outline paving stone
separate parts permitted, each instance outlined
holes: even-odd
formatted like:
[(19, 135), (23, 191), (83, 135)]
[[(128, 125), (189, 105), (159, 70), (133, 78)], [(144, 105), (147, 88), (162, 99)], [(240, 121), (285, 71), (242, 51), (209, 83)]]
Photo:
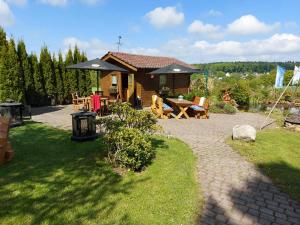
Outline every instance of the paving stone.
[(289, 217), (288, 216), (288, 221), (293, 223), (296, 224), (300, 224), (300, 219), (299, 218)]
[(260, 207), (260, 211), (261, 213), (265, 213), (269, 215), (273, 215), (273, 213), (274, 215), (273, 210), (262, 207), (261, 209)]
[(278, 223), (282, 225), (292, 225), (292, 223), (287, 221), (288, 220), (280, 219), (276, 219), (276, 223)]
[(258, 224), (261, 225), (270, 225), (273, 223), (268, 220), (261, 218), (258, 220)]
[(227, 218), (223, 215), (217, 215), (216, 218), (217, 221), (226, 222), (227, 220)]
[(276, 218), (285, 219), (287, 219), (287, 215), (285, 214), (276, 212), (275, 215)]
[(260, 216), (260, 218), (267, 220), (271, 222), (275, 222), (275, 217), (271, 215), (265, 213), (261, 213)]
[(267, 209), (268, 208), (274, 211), (274, 212), (283, 213), (284, 211), (285, 210), (277, 206), (267, 205)]
[(258, 210), (260, 207), (257, 205), (253, 203), (250, 203), (245, 206), (247, 206), (251, 209)]
[(253, 209), (249, 209), (248, 213), (252, 216), (258, 217), (260, 213), (258, 210)]

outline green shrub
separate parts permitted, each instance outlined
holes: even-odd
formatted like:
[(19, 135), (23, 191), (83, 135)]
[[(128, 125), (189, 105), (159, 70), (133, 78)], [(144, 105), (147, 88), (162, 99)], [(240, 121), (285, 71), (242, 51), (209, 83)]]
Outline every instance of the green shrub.
[(216, 113), (233, 114), (235, 114), (237, 111), (236, 107), (233, 106), (233, 105), (222, 102), (215, 102), (215, 103), (211, 105), (209, 110), (211, 111), (209, 112)]
[(231, 95), (232, 97), (236, 102), (239, 106), (245, 107), (249, 107), (250, 99), (250, 90), (248, 82), (244, 80), (242, 80), (237, 83), (236, 84), (231, 90)]
[(151, 141), (149, 136), (142, 133), (139, 129), (135, 128), (127, 128), (123, 127), (116, 132), (112, 132), (105, 136), (107, 142), (111, 147), (108, 155), (110, 160), (114, 162), (118, 165), (124, 167), (129, 168), (135, 171), (141, 170), (145, 166), (151, 161), (155, 154), (154, 150), (151, 145)]
[(237, 111), (235, 107), (230, 104), (225, 104), (223, 108), (225, 113), (231, 114), (235, 114)]
[(158, 129), (156, 125), (157, 120), (150, 112), (133, 109), (128, 103), (124, 104), (117, 103), (111, 109), (113, 115), (109, 117), (99, 119), (96, 123), (105, 129), (104, 140), (107, 147), (109, 160), (118, 166), (129, 168), (135, 171), (142, 170), (146, 165), (150, 163), (155, 154), (151, 141), (150, 135)]

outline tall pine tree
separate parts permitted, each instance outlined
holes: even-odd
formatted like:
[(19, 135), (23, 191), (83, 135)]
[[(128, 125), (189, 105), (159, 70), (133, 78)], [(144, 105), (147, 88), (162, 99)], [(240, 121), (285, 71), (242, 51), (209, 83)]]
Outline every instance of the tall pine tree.
[(46, 93), (44, 84), (44, 80), (42, 74), (40, 74), (40, 71), (38, 59), (35, 53), (31, 53), (29, 57), (30, 70), (33, 77), (34, 83), (34, 94), (33, 101), (31, 104), (34, 106), (39, 106), (44, 105), (46, 104), (45, 99), (46, 101)]
[(6, 34), (2, 27), (0, 25), (0, 51), (2, 47), (5, 46), (7, 47), (7, 43), (8, 45), (6, 38)]
[[(71, 81), (70, 82), (71, 86), (71, 90), (72, 92), (76, 92), (80, 95), (82, 95), (79, 85), (80, 73), (82, 72), (79, 70), (74, 70), (73, 77)], [(75, 46), (73, 54), (73, 59), (75, 65), (81, 61), (81, 57), (80, 52), (77, 46)]]
[[(91, 82), (90, 75), (89, 71), (85, 70), (80, 73), (80, 78), (79, 80), (80, 84), (80, 88), (82, 92), (82, 95), (87, 96), (91, 94)], [(81, 55), (81, 62), (83, 62), (87, 61), (87, 58), (85, 54), (83, 52)]]
[(55, 70), (56, 81), (57, 95), (57, 99), (59, 104), (63, 104), (64, 100), (64, 69), (63, 60), (61, 52), (60, 51), (58, 58), (58, 62), (55, 57), (54, 55), (53, 58), (53, 62)]
[(46, 46), (41, 49), (40, 58), (40, 72), (42, 75), (44, 79), (45, 85), (45, 89), (51, 104), (55, 104), (55, 103), (57, 96), (56, 85), (55, 72), (53, 64), (51, 55), (47, 47)]
[(2, 28), (0, 26), (0, 102), (3, 99), (5, 99), (4, 93), (3, 91), (5, 87), (5, 83), (6, 75), (4, 69), (4, 57), (7, 52), (7, 45), (6, 34)]
[[(72, 81), (75, 77), (75, 71), (73, 70), (66, 70), (65, 73), (64, 86), (65, 92), (65, 96), (68, 101), (70, 100), (71, 94), (72, 93), (76, 92), (76, 89), (73, 88), (71, 82), (72, 84)], [(73, 55), (73, 53), (71, 49), (69, 49), (67, 55), (66, 54), (65, 66), (71, 65), (74, 64)]]
[(32, 98), (34, 94), (34, 83), (33, 74), (31, 73), (30, 66), (28, 59), (28, 54), (27, 56), (26, 48), (25, 44), (23, 40), (20, 40), (17, 47), (18, 58), (19, 56), (20, 68), (21, 86), (24, 91), (25, 95), (25, 100), (27, 104), (32, 104), (33, 99)]
[(12, 37), (9, 41), (7, 48), (2, 48), (1, 53), (2, 51), (0, 75), (1, 79), (1, 86), (0, 101), (4, 101), (8, 98), (17, 101), (24, 101), (24, 92), (22, 86), (22, 79), (20, 75), (21, 71), (18, 57), (14, 40)]

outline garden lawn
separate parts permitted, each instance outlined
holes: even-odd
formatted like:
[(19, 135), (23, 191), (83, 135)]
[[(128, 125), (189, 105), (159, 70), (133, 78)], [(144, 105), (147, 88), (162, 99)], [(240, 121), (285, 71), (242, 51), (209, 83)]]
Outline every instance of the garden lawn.
[(248, 143), (237, 141), (229, 141), (229, 144), (242, 155), (247, 157), (252, 162), (262, 169), (265, 174), (272, 178), (275, 183), (279, 185), (282, 190), (286, 192), (292, 197), (300, 202), (300, 134), (282, 129), (275, 129), (271, 130), (266, 130), (258, 133), (256, 143)]
[(147, 169), (140, 173), (127, 172), (124, 176), (118, 175), (104, 159), (105, 154), (103, 145), (100, 139), (91, 142), (77, 143), (70, 141), (70, 132), (62, 131), (38, 123), (29, 123), (22, 127), (11, 129), (10, 138), (16, 153), (14, 160), (10, 163), (0, 168), (0, 224), (19, 224), (85, 224), (191, 224), (195, 223), (201, 208), (202, 200), (199, 190), (199, 186), (196, 180), (196, 158), (187, 146), (178, 140), (159, 137), (155, 138), (155, 144), (157, 151), (157, 157)]

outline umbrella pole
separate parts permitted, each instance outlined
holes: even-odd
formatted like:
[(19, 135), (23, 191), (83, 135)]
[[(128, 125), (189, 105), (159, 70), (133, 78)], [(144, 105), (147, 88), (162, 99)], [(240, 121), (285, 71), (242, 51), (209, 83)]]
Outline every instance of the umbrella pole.
[(99, 94), (99, 81), (100, 71), (97, 71), (97, 91)]
[(173, 98), (175, 95), (175, 86), (174, 88), (175, 84), (175, 75), (174, 74), (172, 75), (173, 79)]

